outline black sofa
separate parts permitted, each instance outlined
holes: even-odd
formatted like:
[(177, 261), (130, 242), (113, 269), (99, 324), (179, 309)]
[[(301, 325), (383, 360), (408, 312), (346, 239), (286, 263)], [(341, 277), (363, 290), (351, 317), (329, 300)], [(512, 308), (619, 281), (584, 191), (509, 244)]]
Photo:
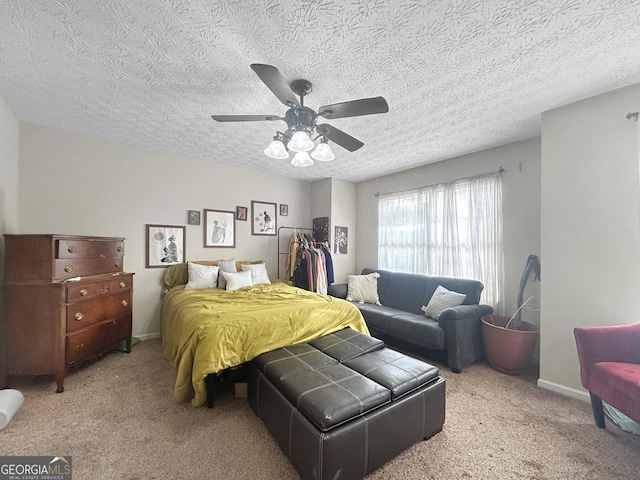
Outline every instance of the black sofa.
[[(352, 302), (360, 309), (372, 335), (398, 340), (420, 347), (421, 353), (447, 363), (453, 372), (459, 373), (463, 368), (484, 357), (484, 352), (481, 329), (481, 317), (493, 313), (492, 306), (478, 304), (484, 285), (476, 280), (445, 277), (439, 277), (369, 268), (364, 268), (361, 275), (366, 275), (376, 272), (380, 275), (377, 281), (378, 294), (381, 304)], [(448, 290), (467, 295), (462, 305), (444, 310), (437, 320), (425, 316), (421, 308), (428, 304), (439, 284)], [(345, 299), (347, 296), (348, 284), (335, 284), (328, 287), (328, 295)]]

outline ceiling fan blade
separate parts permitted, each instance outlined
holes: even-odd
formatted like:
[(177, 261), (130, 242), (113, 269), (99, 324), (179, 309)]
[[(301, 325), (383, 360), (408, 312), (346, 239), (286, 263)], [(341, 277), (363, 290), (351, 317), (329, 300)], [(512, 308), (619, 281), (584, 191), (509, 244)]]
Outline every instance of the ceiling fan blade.
[(289, 107), (300, 106), (300, 104), (295, 94), (291, 89), (289, 85), (281, 74), (278, 69), (272, 66), (263, 64), (251, 64), (250, 66), (265, 84), (275, 95), (282, 103)]
[(340, 103), (320, 107), (317, 115), (330, 119), (358, 116), (383, 113), (387, 113), (389, 109), (387, 102), (383, 97), (368, 98)]
[(317, 126), (318, 133), (326, 135), (326, 138), (330, 140), (351, 152), (352, 152), (360, 148), (364, 145), (362, 142), (329, 124), (321, 124)]
[(212, 115), (213, 119), (219, 122), (233, 122), (256, 121), (266, 121), (281, 120), (285, 120), (284, 118), (279, 116), (273, 115)]

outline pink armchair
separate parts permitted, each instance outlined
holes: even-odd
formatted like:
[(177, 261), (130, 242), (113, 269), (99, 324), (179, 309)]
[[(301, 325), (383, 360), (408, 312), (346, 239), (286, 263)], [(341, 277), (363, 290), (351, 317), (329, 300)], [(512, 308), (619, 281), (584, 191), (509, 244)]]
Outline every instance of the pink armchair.
[(640, 424), (640, 323), (630, 325), (587, 327), (576, 327), (574, 331), (581, 371), (581, 383), (589, 391), (595, 422), (598, 427), (605, 428), (605, 422), (602, 401), (604, 401)]

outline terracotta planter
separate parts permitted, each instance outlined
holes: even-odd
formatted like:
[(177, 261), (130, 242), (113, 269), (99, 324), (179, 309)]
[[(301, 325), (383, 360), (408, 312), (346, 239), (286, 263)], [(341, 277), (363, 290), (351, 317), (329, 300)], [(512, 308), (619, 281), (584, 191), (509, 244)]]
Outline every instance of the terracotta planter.
[(530, 361), (538, 338), (539, 328), (529, 322), (521, 321), (520, 330), (504, 329), (510, 318), (493, 315), (482, 316), (482, 331), (485, 351), (489, 364), (495, 369), (503, 373), (515, 375), (523, 373)]

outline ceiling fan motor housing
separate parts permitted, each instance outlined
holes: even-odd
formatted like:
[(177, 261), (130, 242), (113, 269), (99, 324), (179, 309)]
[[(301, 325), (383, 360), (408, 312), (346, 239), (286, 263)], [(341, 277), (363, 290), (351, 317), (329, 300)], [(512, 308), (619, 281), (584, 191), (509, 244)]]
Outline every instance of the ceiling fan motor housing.
[(313, 133), (316, 125), (317, 117), (316, 113), (311, 109), (307, 107), (293, 107), (286, 112), (285, 119), (288, 126), (288, 132), (289, 136), (298, 131), (305, 131), (310, 137)]

